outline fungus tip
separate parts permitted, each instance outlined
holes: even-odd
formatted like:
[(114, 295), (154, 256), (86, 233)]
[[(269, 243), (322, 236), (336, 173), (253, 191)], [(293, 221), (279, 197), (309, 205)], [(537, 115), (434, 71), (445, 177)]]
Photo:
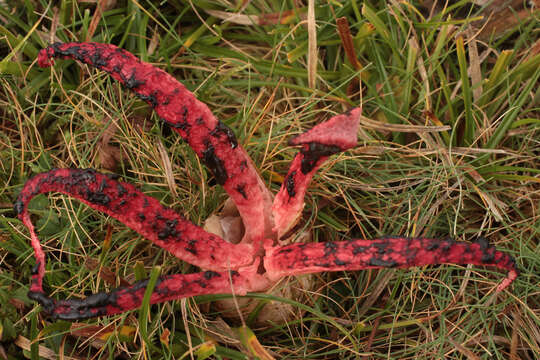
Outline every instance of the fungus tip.
[(38, 66), (42, 68), (44, 68), (49, 67), (53, 65), (53, 61), (52, 58), (53, 54), (48, 53), (54, 50), (50, 47), (49, 47), (39, 51), (38, 56)]
[(509, 270), (507, 276), (497, 287), (496, 292), (499, 293), (506, 289), (506, 288), (512, 284), (519, 274), (519, 271), (515, 270)]

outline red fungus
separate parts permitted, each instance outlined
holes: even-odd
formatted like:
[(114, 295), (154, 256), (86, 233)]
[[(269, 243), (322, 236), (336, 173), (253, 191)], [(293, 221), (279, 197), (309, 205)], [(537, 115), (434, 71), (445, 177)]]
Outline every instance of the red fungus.
[(264, 238), (271, 235), (270, 212), (272, 196), (260, 178), (248, 155), (237, 141), (233, 132), (223, 123), (217, 120), (206, 105), (195, 98), (196, 97), (171, 75), (147, 63), (141, 61), (132, 54), (113, 45), (94, 43), (56, 43), (38, 52), (38, 66), (45, 67), (52, 65), (50, 58), (54, 57), (74, 59), (105, 71), (153, 107), (159, 117), (185, 140), (212, 172), (217, 182), (222, 185), (236, 205), (246, 227), (247, 239), (244, 241), (259, 245)]
[(355, 108), (344, 114), (338, 115), (325, 122), (317, 125), (305, 133), (290, 140), (290, 145), (302, 145), (302, 149), (294, 158), (280, 190), (276, 196), (272, 208), (272, 212), (274, 219), (274, 232), (278, 234), (278, 239), (293, 226), (303, 210), (305, 192), (314, 174), (329, 156), (357, 146), (357, 132), (361, 108)]
[[(81, 300), (55, 300), (45, 295), (42, 285), (45, 268), (45, 257), (29, 216), (27, 206), (31, 198), (37, 194), (55, 191), (69, 195), (113, 217), (183, 260), (208, 270), (199, 273), (162, 276), (151, 297), (151, 303), (205, 294), (234, 293), (242, 295), (250, 291), (264, 291), (280, 278), (286, 276), (319, 272), (419, 266), (446, 263), (494, 266), (508, 271), (507, 277), (496, 289), (501, 292), (517, 277), (518, 272), (512, 258), (490, 246), (484, 238), (474, 243), (421, 238), (392, 238), (321, 243), (298, 243), (285, 246), (275, 246), (274, 234), (278, 238), (293, 226), (303, 207), (305, 191), (314, 173), (329, 156), (356, 146), (356, 133), (361, 110), (357, 108), (336, 116), (291, 140), (291, 145), (302, 145), (301, 149), (294, 159), (272, 207), (270, 193), (264, 185), (246, 153), (236, 141), (233, 132), (214, 118), (209, 109), (167, 73), (139, 60), (129, 53), (114, 46), (90, 43), (56, 44), (39, 52), (39, 66), (50, 66), (50, 57), (73, 58), (106, 71), (154, 107), (162, 119), (182, 136), (212, 171), (218, 183), (222, 184), (235, 203), (243, 219), (247, 234), (242, 243), (234, 245), (206, 232), (139, 191), (132, 185), (114, 180), (93, 170), (59, 169), (36, 175), (26, 183), (15, 204), (15, 211), (29, 229), (36, 258), (36, 264), (29, 296), (39, 302), (52, 317), (72, 320), (120, 313), (140, 306), (146, 285), (144, 281), (106, 293), (98, 293)], [(264, 252), (259, 248), (264, 240)]]
[(382, 239), (366, 240), (354, 239), (346, 241), (319, 243), (295, 244), (279, 247), (267, 247), (264, 265), (269, 278), (273, 280), (286, 276), (329, 271), (374, 269), (381, 268), (407, 268), (411, 267), (447, 263), (464, 265), (468, 264), (494, 266), (508, 271), (508, 277), (497, 287), (500, 292), (511, 283), (518, 275), (513, 257), (498, 251), (483, 238), (474, 243), (456, 242), (452, 240), (441, 240), (437, 239), (389, 237)]

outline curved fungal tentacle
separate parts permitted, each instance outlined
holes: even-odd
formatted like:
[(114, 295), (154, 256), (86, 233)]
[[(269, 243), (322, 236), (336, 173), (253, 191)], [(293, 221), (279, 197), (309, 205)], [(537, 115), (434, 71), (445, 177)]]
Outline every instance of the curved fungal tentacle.
[(83, 299), (56, 300), (46, 295), (43, 289), (43, 279), (45, 272), (45, 256), (28, 211), (28, 202), (40, 193), (59, 192), (78, 199), (92, 208), (109, 215), (181, 259), (207, 270), (201, 273), (168, 275), (159, 278), (149, 301), (154, 303), (206, 294), (234, 293), (242, 295), (249, 291), (267, 291), (280, 277), (318, 272), (386, 268), (405, 268), (446, 263), (491, 266), (507, 270), (508, 274), (496, 290), (502, 291), (519, 275), (514, 259), (482, 240), (471, 243), (422, 238), (389, 238), (275, 246), (275, 242), (293, 226), (303, 210), (306, 190), (314, 174), (328, 157), (356, 146), (361, 108), (356, 108), (335, 117), (290, 140), (290, 145), (302, 147), (293, 160), (280, 190), (272, 204), (272, 196), (260, 177), (246, 152), (238, 143), (233, 132), (213, 116), (209, 109), (171, 75), (138, 59), (132, 54), (113, 45), (93, 43), (56, 43), (39, 52), (38, 63), (43, 67), (52, 65), (51, 58), (72, 58), (105, 71), (153, 107), (160, 118), (182, 136), (212, 172), (217, 182), (223, 186), (234, 202), (244, 223), (246, 235), (239, 245), (230, 244), (218, 236), (207, 232), (138, 190), (134, 186), (90, 169), (58, 169), (37, 175), (26, 182), (13, 208), (29, 231), (36, 259), (29, 296), (40, 303), (53, 318), (72, 320), (120, 313), (140, 307), (147, 285), (146, 280), (108, 293), (98, 293)]
[(295, 244), (279, 247), (267, 246), (264, 264), (268, 277), (272, 280), (285, 276), (330, 271), (356, 270), (386, 268), (401, 268), (448, 263), (464, 265), (468, 264), (492, 266), (509, 271), (507, 277), (496, 289), (501, 291), (513, 282), (519, 273), (514, 260), (511, 256), (497, 250), (484, 239), (471, 243), (423, 238), (408, 238), (392, 237), (375, 240), (356, 240), (321, 243)]
[(270, 210), (272, 196), (259, 176), (248, 155), (237, 141), (233, 132), (224, 124), (217, 120), (205, 104), (196, 99), (194, 95), (172, 76), (164, 71), (140, 60), (132, 54), (113, 45), (96, 43), (55, 43), (40, 51), (38, 57), (38, 66), (45, 67), (52, 65), (51, 58), (71, 58), (95, 67), (106, 72), (152, 106), (161, 119), (175, 131), (181, 135), (212, 172), (217, 182), (221, 184), (235, 203), (243, 220), (246, 230), (247, 241), (252, 242), (257, 246), (261, 244), (262, 239), (271, 235), (272, 228)]
[[(238, 271), (225, 271), (219, 272), (211, 271), (189, 274), (180, 274), (161, 276), (157, 281), (150, 298), (150, 303), (154, 304), (193, 296), (217, 294), (232, 293), (244, 295), (249, 291), (261, 289), (253, 285), (254, 279), (260, 280), (259, 285), (267, 286), (261, 275), (256, 274), (258, 263)], [(78, 320), (101, 316), (118, 314), (141, 307), (148, 280), (144, 280), (127, 287), (120, 287), (108, 293), (102, 292), (94, 294), (82, 299), (55, 300), (49, 297), (42, 291), (30, 291), (28, 296), (42, 305), (45, 312), (53, 319)]]
[(306, 190), (314, 174), (327, 159), (332, 155), (357, 146), (357, 131), (362, 108), (354, 108), (343, 114), (337, 115), (290, 140), (290, 145), (303, 145), (300, 151), (294, 158), (279, 192), (276, 196), (272, 208), (272, 212), (274, 219), (274, 230), (279, 238), (284, 234), (295, 224), (303, 209)]
[(36, 270), (33, 275), (31, 291), (42, 292), (42, 280), (45, 269), (45, 257), (28, 212), (28, 203), (35, 196), (42, 193), (57, 192), (72, 196), (94, 209), (109, 215), (182, 260), (205, 269), (216, 271), (239, 268), (254, 263), (254, 248), (249, 244), (231, 244), (193, 224), (171, 209), (160, 204), (158, 200), (144, 194), (131, 184), (114, 180), (110, 176), (99, 173), (91, 169), (57, 169), (34, 176), (26, 182), (15, 204), (15, 210), (25, 226), (29, 229), (36, 258)]

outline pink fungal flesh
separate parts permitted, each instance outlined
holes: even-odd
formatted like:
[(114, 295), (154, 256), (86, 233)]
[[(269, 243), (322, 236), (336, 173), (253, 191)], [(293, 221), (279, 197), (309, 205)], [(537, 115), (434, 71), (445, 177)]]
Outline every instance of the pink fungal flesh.
[(245, 266), (253, 263), (254, 253), (251, 244), (231, 244), (215, 235), (208, 233), (171, 209), (163, 206), (157, 200), (142, 193), (131, 184), (114, 180), (107, 176), (90, 169), (57, 169), (49, 172), (39, 174), (27, 181), (18, 198), (15, 206), (23, 222), (30, 230), (32, 237), (32, 244), (37, 253), (40, 266), (39, 272), (42, 277), (44, 269), (44, 259), (40, 245), (28, 215), (27, 206), (29, 201), (38, 194), (50, 192), (58, 192), (72, 196), (93, 208), (116, 219), (180, 259), (203, 268), (218, 271)]
[[(150, 298), (150, 303), (154, 304), (187, 297), (212, 294), (229, 293), (233, 292), (238, 295), (245, 295), (248, 291), (263, 290), (268, 283), (262, 276), (256, 273), (258, 261), (253, 266), (237, 271), (217, 272), (211, 271), (189, 274), (178, 274), (162, 276), (157, 281)], [(45, 295), (43, 291), (29, 291), (29, 297), (39, 302), (51, 318), (67, 320), (77, 320), (107, 315), (113, 315), (136, 309), (141, 306), (148, 280), (144, 280), (127, 287), (122, 287), (114, 290), (109, 293), (100, 292), (81, 299), (55, 300)]]
[[(53, 44), (39, 52), (39, 66), (49, 66), (51, 57), (73, 58), (106, 71), (153, 106), (162, 119), (183, 137), (213, 172), (218, 183), (222, 184), (238, 207), (248, 233), (248, 242), (233, 245), (193, 224), (128, 183), (118, 181), (90, 169), (58, 169), (37, 175), (26, 182), (13, 208), (30, 232), (36, 260), (29, 296), (44, 306), (45, 311), (54, 318), (73, 320), (120, 313), (140, 306), (147, 285), (144, 281), (106, 293), (98, 293), (83, 299), (57, 300), (48, 297), (43, 290), (43, 279), (45, 272), (45, 257), (28, 212), (28, 203), (36, 194), (58, 192), (74, 197), (96, 210), (108, 214), (184, 261), (209, 270), (198, 273), (169, 275), (160, 277), (151, 297), (151, 304), (196, 295), (228, 293), (243, 295), (250, 291), (264, 291), (280, 277), (319, 272), (388, 268), (400, 268), (447, 263), (492, 266), (507, 270), (508, 276), (496, 289), (501, 292), (519, 275), (513, 259), (482, 240), (472, 243), (422, 238), (389, 238), (275, 246), (272, 234), (283, 235), (293, 224), (302, 211), (306, 189), (315, 172), (329, 156), (356, 146), (356, 134), (361, 110), (357, 108), (336, 116), (293, 139), (290, 144), (303, 146), (292, 162), (284, 182), (271, 208), (271, 195), (262, 182), (245, 151), (238, 145), (232, 131), (216, 120), (207, 107), (168, 74), (140, 61), (131, 54), (112, 45), (88, 43)], [(265, 245), (261, 263), (260, 255), (263, 239)]]
[(305, 194), (310, 181), (315, 173), (330, 155), (355, 147), (357, 143), (357, 133), (361, 108), (354, 108), (346, 113), (335, 116), (329, 120), (317, 125), (309, 131), (290, 140), (290, 145), (302, 145), (302, 149), (294, 158), (280, 190), (276, 196), (272, 208), (272, 212), (274, 219), (274, 230), (279, 238), (293, 226), (303, 210)]
[(418, 266), (442, 264), (446, 263), (463, 265), (467, 264), (491, 266), (507, 270), (509, 276), (497, 287), (500, 292), (509, 285), (518, 275), (514, 260), (508, 255), (498, 251), (485, 240), (481, 239), (474, 243), (456, 242), (452, 240), (445, 240), (421, 238), (410, 238), (390, 237), (385, 239), (365, 240), (354, 239), (346, 241), (319, 243), (295, 244), (279, 247), (267, 247), (264, 265), (268, 275), (271, 280), (280, 278), (284, 276), (331, 271), (337, 271), (388, 268), (406, 268)]
[(184, 139), (213, 173), (217, 183), (221, 184), (235, 203), (244, 223), (249, 240), (256, 246), (260, 245), (265, 236), (269, 236), (271, 232), (270, 211), (272, 196), (260, 178), (245, 150), (238, 143), (234, 134), (225, 124), (217, 120), (205, 104), (196, 99), (194, 95), (172, 76), (160, 69), (141, 61), (132, 54), (113, 45), (94, 43), (56, 43), (38, 52), (38, 66), (45, 67), (52, 65), (51, 57), (72, 58), (105, 71), (153, 107), (159, 117)]

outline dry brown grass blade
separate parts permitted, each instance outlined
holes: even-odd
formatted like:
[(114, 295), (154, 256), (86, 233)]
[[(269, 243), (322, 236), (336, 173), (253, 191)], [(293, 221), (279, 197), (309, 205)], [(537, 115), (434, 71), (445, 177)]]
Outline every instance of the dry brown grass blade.
[(55, 42), (55, 38), (54, 33), (55, 35), (57, 30), (59, 19), (59, 12), (57, 7), (53, 7), (53, 16), (51, 20), (51, 24), (50, 31), (48, 35), (48, 39), (49, 43), (53, 43)]
[[(354, 47), (353, 40), (350, 30), (350, 26), (346, 17), (341, 17), (336, 20), (338, 33), (347, 58), (355, 70), (360, 71), (363, 67), (359, 61)], [(361, 79), (365, 80), (369, 77), (367, 72), (361, 72), (360, 77), (356, 77), (352, 79), (347, 89), (347, 96), (352, 97), (355, 92), (360, 92), (361, 88)]]
[(3, 346), (0, 343), (0, 358), (3, 360), (7, 360), (8, 358), (7, 354)]
[(413, 233), (416, 237), (416, 234), (420, 234), (424, 231), (424, 227), (428, 224), (436, 219), (436, 216), (434, 216), (447, 199), (451, 196), (454, 191), (458, 188), (459, 184), (460, 183), (456, 182), (440, 194), (435, 202), (431, 205), (427, 211), (423, 212), (420, 211), (420, 206), (418, 213), (414, 216), (418, 218), (416, 219)]
[(232, 13), (224, 11), (208, 9), (204, 11), (212, 16), (213, 16), (224, 21), (240, 25), (263, 25), (290, 24), (296, 17), (296, 12), (303, 9), (290, 10), (274, 13), (269, 13), (258, 15), (250, 15), (238, 13)]
[(382, 318), (378, 317), (376, 318), (375, 318), (372, 331), (371, 331), (365, 348), (365, 352), (370, 352), (379, 326), (380, 324), (381, 319)]
[[(376, 303), (380, 296), (383, 291), (388, 284), (390, 280), (394, 275), (394, 271), (388, 271), (378, 279), (377, 283), (373, 287), (372, 291), (363, 303), (359, 310), (358, 318), (361, 318), (364, 314), (368, 312), (372, 305)], [(366, 284), (366, 290), (369, 285), (370, 284)], [(371, 274), (371, 269), (370, 272)]]
[(345, 53), (349, 61), (353, 67), (357, 70), (361, 70), (362, 66), (358, 60), (355, 49), (354, 50), (353, 39), (350, 31), (350, 27), (346, 17), (341, 17), (336, 20), (338, 33), (340, 37)]
[[(432, 104), (430, 87), (430, 83), (423, 56), (418, 55), (416, 62), (418, 66), (418, 71), (424, 87), (425, 99), (426, 104), (425, 109), (426, 113), (432, 114)], [(408, 41), (410, 45), (416, 48), (418, 54), (420, 54), (420, 48), (416, 36)], [(441, 125), (443, 124), (439, 122)]]
[(474, 184), (471, 185), (484, 203), (485, 207), (489, 209), (496, 220), (500, 222), (503, 221), (503, 218), (499, 207), (506, 206), (505, 204), (495, 198), (495, 196), (491, 194), (491, 195), (483, 191)]
[(510, 360), (519, 360), (520, 358), (517, 353), (519, 341), (519, 330), (521, 322), (521, 313), (520, 309), (516, 307), (512, 313), (514, 318), (513, 323), (513, 329), (511, 338), (510, 355)]
[(237, 13), (232, 13), (218, 10), (206, 9), (205, 12), (212, 16), (213, 16), (224, 21), (224, 22), (228, 22), (240, 25), (247, 25), (245, 26), (254, 25), (261, 25), (261, 17), (258, 15), (249, 15)]
[(408, 125), (398, 124), (382, 123), (379, 121), (373, 120), (363, 116), (360, 116), (360, 122), (361, 126), (372, 129), (376, 130), (387, 131), (392, 131), (410, 133), (420, 133), (439, 132), (452, 130), (450, 126), (430, 126)]
[[(115, 171), (118, 165), (118, 163), (122, 162), (123, 156), (121, 149), (117, 147), (110, 145), (109, 143), (117, 131), (118, 127), (115, 121), (111, 121), (109, 125), (105, 129), (101, 138), (97, 144), (98, 155), (101, 167), (108, 170)], [(103, 122), (106, 124), (106, 121)]]
[[(55, 360), (59, 358), (58, 354), (54, 351), (42, 345), (38, 345), (38, 351), (39, 357), (51, 360)], [(30, 351), (31, 345), (32, 342), (29, 339), (19, 335), (14, 343), (19, 347), (26, 351)], [(82, 360), (82, 357), (76, 357), (61, 355), (61, 358), (68, 360)]]
[(317, 64), (317, 39), (316, 30), (315, 7), (315, 0), (309, 0), (308, 3), (307, 26), (308, 34), (308, 83), (309, 87), (313, 89), (316, 88)]
[(373, 155), (378, 156), (384, 154), (385, 150), (384, 146), (380, 146), (376, 145), (372, 146), (368, 145), (366, 146), (360, 146), (355, 148), (354, 151), (355, 154)]
[(218, 317), (214, 320), (210, 320), (206, 319), (205, 324), (206, 327), (204, 329), (208, 337), (212, 338), (221, 343), (234, 346), (237, 348), (241, 348), (242, 345), (240, 340), (237, 337), (237, 335), (227, 322), (221, 317)]
[[(88, 257), (85, 260), (85, 266), (90, 270), (95, 270), (99, 268), (98, 276), (106, 283), (111, 286), (117, 287), (116, 275), (110, 268), (106, 267), (101, 267), (98, 261), (92, 258)], [(129, 286), (132, 284), (122, 277), (119, 277), (119, 286)]]
[(83, 323), (71, 323), (70, 333), (74, 336), (87, 338), (94, 337), (100, 337), (99, 333), (113, 331), (114, 329), (114, 324), (109, 324), (105, 326), (98, 325), (94, 325)]
[(486, 180), (472, 167), (467, 167), (469, 166), (465, 167), (464, 168), (464, 169), (473, 179), (476, 183), (480, 183)]
[(482, 95), (483, 90), (482, 85), (482, 74), (480, 66), (481, 62), (479, 57), (476, 38), (474, 33), (470, 27), (466, 30), (466, 34), (468, 41), (468, 50), (470, 66), (468, 71), (471, 79), (473, 96), (475, 102), (479, 100)]
[(149, 42), (147, 51), (148, 55), (150, 55), (154, 54), (155, 51), (158, 46), (160, 41), (159, 36), (159, 32), (157, 31), (157, 27), (158, 26), (154, 27), (153, 34), (151, 39)]
[(461, 353), (461, 354), (465, 355), (467, 359), (472, 360), (480, 360), (480, 357), (479, 357), (470, 350), (463, 345), (458, 343), (450, 337), (447, 337), (448, 341), (453, 345), (454, 345), (455, 349)]
[(99, 23), (102, 17), (103, 12), (108, 2), (107, 0), (99, 0), (97, 3), (95, 12), (89, 25), (88, 30), (85, 41), (87, 41), (85, 42), (91, 41)]
[(176, 189), (176, 186), (172, 168), (172, 164), (168, 155), (168, 153), (163, 144), (161, 140), (158, 140), (157, 146), (159, 151), (162, 162), (165, 172), (167, 182), (169, 189), (176, 199), (178, 196)]

